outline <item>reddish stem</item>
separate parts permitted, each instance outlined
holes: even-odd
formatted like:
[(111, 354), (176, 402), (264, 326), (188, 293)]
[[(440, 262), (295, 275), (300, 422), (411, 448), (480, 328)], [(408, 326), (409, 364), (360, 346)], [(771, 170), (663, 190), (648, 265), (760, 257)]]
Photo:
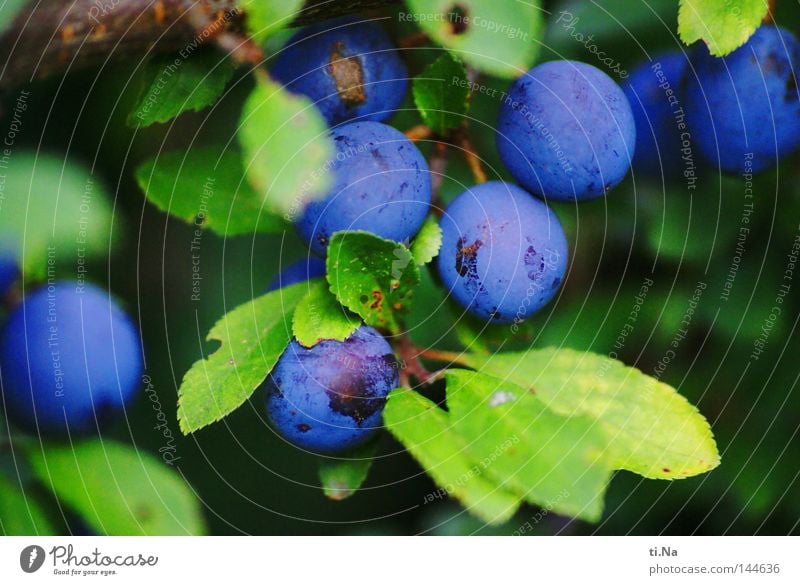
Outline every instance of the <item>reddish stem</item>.
[(424, 124), (420, 124), (405, 131), (405, 136), (413, 142), (429, 138), (433, 133), (431, 128)]

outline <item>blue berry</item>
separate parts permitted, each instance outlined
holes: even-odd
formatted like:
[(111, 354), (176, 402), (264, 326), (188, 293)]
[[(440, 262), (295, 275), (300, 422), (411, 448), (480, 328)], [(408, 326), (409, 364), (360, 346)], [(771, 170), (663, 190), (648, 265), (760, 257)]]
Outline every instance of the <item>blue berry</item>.
[(380, 121), (388, 119), (401, 103), (407, 89), (407, 70), (390, 39), (378, 24), (370, 22), (359, 22), (353, 18), (342, 18), (305, 27), (294, 35), (279, 54), (271, 70), (272, 75), (292, 91), (306, 95), (313, 100), (331, 126), (353, 119)]
[(476, 316), (497, 323), (521, 322), (545, 305), (559, 289), (566, 271), (568, 250), (566, 238), (557, 217), (547, 205), (515, 185), (501, 182), (488, 182), (471, 188), (460, 195), (448, 206), (441, 220), (443, 239), (437, 265), (443, 283), (455, 300)]
[(426, 161), (415, 145), (396, 129), (378, 122), (354, 122), (335, 128), (332, 133), (337, 154), (331, 168), (334, 185), (323, 199), (309, 203), (295, 224), (301, 236), (307, 241), (314, 252), (324, 256), (332, 234), (341, 230), (365, 230), (385, 238), (400, 242), (413, 237), (421, 226), (428, 212), (431, 199), (431, 183)]
[(633, 71), (623, 88), (632, 108), (636, 129), (636, 144), (633, 162), (634, 169), (642, 174), (657, 177), (673, 178), (680, 175), (683, 168), (682, 151), (682, 134), (687, 140), (690, 135), (687, 128), (681, 129), (680, 124), (685, 124), (681, 89), (688, 61), (685, 55), (678, 50), (653, 56), (652, 60), (642, 64)]
[(588, 64), (572, 61), (553, 61), (536, 66), (514, 82), (503, 100), (498, 121), (497, 145), (502, 160), (516, 180), (529, 191), (546, 198), (564, 201), (584, 200), (602, 196), (622, 180), (629, 169), (635, 148), (636, 133), (633, 115), (627, 99), (621, 89), (608, 75)]
[(326, 275), (326, 264), (324, 260), (315, 256), (308, 256), (292, 263), (285, 267), (270, 283), (266, 291), (269, 292), (314, 278)]
[(36, 420), (41, 431), (49, 433), (81, 432), (94, 427), (96, 416), (99, 423), (108, 412), (120, 409), (130, 401), (139, 387), (143, 366), (140, 339), (136, 325), (120, 307), (100, 288), (71, 281), (60, 281), (34, 291), (11, 313), (0, 334), (0, 367), (3, 396), (10, 413), (22, 423), (33, 427)]
[(692, 135), (699, 150), (704, 157), (727, 172), (759, 171), (776, 164), (778, 160), (800, 147), (800, 93), (797, 82), (797, 69), (800, 65), (800, 46), (796, 37), (781, 28), (767, 25), (760, 27), (745, 45), (723, 58), (711, 56), (704, 44), (698, 46), (692, 54), (692, 63), (695, 72), (686, 82), (685, 95)]
[(330, 340), (322, 341), (310, 348), (303, 347), (296, 341), (292, 341), (282, 355), (265, 383), (267, 391), (267, 414), (273, 428), (289, 442), (304, 449), (323, 454), (338, 453), (362, 444), (373, 436), (382, 423), (382, 413), (388, 393), (399, 385), (397, 362), (388, 343), (376, 330), (368, 326), (362, 326), (343, 342)]

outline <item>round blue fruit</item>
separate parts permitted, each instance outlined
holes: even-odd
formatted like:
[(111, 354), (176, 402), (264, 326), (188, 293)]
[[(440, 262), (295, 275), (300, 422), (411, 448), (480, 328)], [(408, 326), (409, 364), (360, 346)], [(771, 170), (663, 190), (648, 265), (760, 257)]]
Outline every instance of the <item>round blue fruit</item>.
[(579, 62), (562, 60), (549, 62), (536, 66), (514, 82), (502, 102), (498, 122), (497, 144), (501, 158), (515, 179), (530, 191), (545, 198), (563, 201), (586, 200), (604, 195), (622, 180), (630, 167), (635, 148), (636, 133), (633, 115), (627, 99), (619, 86), (607, 75), (593, 66)]
[(328, 340), (322, 341), (310, 348), (305, 348), (295, 340), (289, 344), (265, 383), (267, 391), (267, 415), (274, 429), (289, 442), (304, 449), (323, 454), (333, 454), (348, 450), (363, 443), (375, 434), (382, 423), (382, 413), (388, 393), (399, 385), (397, 362), (389, 344), (376, 330), (368, 326), (362, 326), (343, 342)]
[(101, 288), (72, 281), (60, 281), (35, 290), (11, 313), (0, 334), (0, 370), (3, 396), (9, 412), (19, 421), (47, 433), (81, 432), (93, 428), (111, 412), (120, 409), (129, 402), (140, 386), (143, 364), (138, 328), (125, 312)]
[(309, 256), (292, 263), (283, 268), (270, 283), (266, 291), (269, 292), (314, 278), (326, 275), (326, 265), (325, 260), (315, 256)]
[(519, 323), (543, 307), (559, 289), (566, 271), (568, 250), (566, 238), (558, 218), (546, 204), (515, 185), (502, 182), (488, 182), (471, 188), (460, 195), (448, 206), (440, 222), (443, 234), (442, 246), (436, 263), (443, 283), (456, 301), (477, 317), (496, 323)]
[(302, 29), (292, 37), (278, 56), (271, 70), (272, 75), (292, 91), (303, 94), (312, 99), (331, 126), (353, 119), (380, 121), (388, 119), (402, 102), (407, 88), (407, 70), (390, 39), (378, 24), (371, 22), (360, 22), (353, 18), (341, 18), (312, 25)]
[(314, 252), (324, 256), (332, 234), (342, 230), (365, 230), (384, 238), (400, 242), (413, 237), (421, 226), (428, 212), (431, 199), (431, 184), (427, 162), (415, 145), (396, 129), (378, 122), (353, 122), (336, 128), (331, 132), (336, 149), (336, 158), (332, 163), (333, 187), (323, 199), (309, 203), (295, 224), (298, 231)]
[(655, 177), (675, 178), (681, 175), (683, 169), (682, 148), (682, 135), (689, 136), (685, 123), (684, 107), (681, 89), (688, 63), (687, 58), (680, 50), (654, 55), (652, 60), (642, 64), (633, 71), (622, 88), (632, 108), (636, 129), (636, 144), (633, 165), (637, 173)]
[(800, 61), (800, 46), (796, 37), (784, 30), (770, 25), (760, 27), (742, 47), (722, 58), (711, 56), (704, 44), (698, 45), (692, 54), (692, 63), (695, 73), (687, 78), (685, 96), (692, 136), (701, 154), (712, 164), (718, 164), (723, 172), (756, 172), (777, 164), (777, 160), (800, 148), (800, 93), (796, 77)]

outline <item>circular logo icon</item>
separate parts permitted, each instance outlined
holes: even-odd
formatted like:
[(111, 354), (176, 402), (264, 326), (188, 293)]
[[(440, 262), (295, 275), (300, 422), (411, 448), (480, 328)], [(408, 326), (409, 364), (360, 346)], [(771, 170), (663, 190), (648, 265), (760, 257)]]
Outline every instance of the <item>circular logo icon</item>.
[(20, 555), (20, 565), (22, 570), (27, 573), (33, 573), (40, 569), (45, 560), (45, 552), (43, 548), (37, 545), (30, 545), (23, 549)]

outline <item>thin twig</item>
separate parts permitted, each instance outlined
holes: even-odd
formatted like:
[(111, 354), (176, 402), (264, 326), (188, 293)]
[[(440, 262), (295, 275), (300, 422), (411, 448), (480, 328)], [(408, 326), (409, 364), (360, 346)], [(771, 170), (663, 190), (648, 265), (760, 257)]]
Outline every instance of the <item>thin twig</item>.
[(405, 131), (405, 136), (413, 142), (429, 138), (433, 133), (430, 127), (424, 124), (420, 124)]
[(429, 167), (431, 178), (432, 210), (439, 216), (441, 216), (442, 210), (439, 201), (439, 195), (443, 182), (446, 171), (448, 160), (448, 152), (447, 143), (438, 141), (435, 145), (429, 161)]
[(483, 166), (482, 162), (473, 145), (471, 140), (466, 132), (463, 129), (456, 134), (457, 143), (461, 150), (476, 183), (483, 183), (487, 182), (488, 178)]

